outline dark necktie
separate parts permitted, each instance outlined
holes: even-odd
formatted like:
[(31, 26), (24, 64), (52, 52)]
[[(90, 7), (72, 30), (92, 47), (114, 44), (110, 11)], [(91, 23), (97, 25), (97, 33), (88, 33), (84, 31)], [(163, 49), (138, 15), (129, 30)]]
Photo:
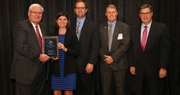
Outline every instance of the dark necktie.
[(80, 33), (80, 21), (78, 21), (78, 24), (76, 28), (76, 34), (79, 41)]
[(146, 41), (147, 38), (147, 26), (144, 26), (144, 29), (142, 37), (141, 46), (143, 51), (144, 51), (146, 44), (147, 39)]
[(42, 51), (42, 37), (41, 37), (39, 29), (37, 25), (35, 26), (36, 30), (36, 34), (39, 42), (41, 53)]
[(112, 38), (112, 24), (109, 25), (108, 37), (108, 41), (109, 51), (111, 50)]

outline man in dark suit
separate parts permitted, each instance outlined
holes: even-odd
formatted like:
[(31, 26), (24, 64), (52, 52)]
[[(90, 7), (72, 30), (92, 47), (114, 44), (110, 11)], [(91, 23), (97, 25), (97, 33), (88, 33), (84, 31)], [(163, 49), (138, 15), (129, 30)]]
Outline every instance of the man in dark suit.
[(45, 24), (40, 23), (43, 13), (44, 10), (42, 6), (38, 4), (32, 4), (29, 8), (28, 15), (28, 19), (19, 22), (16, 26), (13, 34), (14, 48), (14, 55), (11, 73), (11, 79), (15, 79), (16, 83), (16, 94), (19, 95), (44, 95), (44, 90), (46, 71), (46, 66), (45, 62), (49, 60), (49, 56), (41, 53), (42, 41), (42, 36), (47, 35), (46, 28), (44, 25)]
[[(112, 4), (110, 4), (106, 7), (106, 11), (105, 14), (107, 18), (107, 21), (104, 23), (100, 25), (100, 55), (101, 59), (100, 70), (101, 77), (102, 91), (102, 95), (125, 95), (125, 75), (127, 71), (128, 67), (127, 58), (127, 51), (129, 47), (130, 39), (130, 27), (126, 24), (117, 20), (118, 12), (116, 6)], [(113, 82), (116, 88), (116, 94), (113, 94), (112, 87), (112, 82)]]
[(161, 23), (156, 22), (152, 20), (153, 12), (151, 5), (145, 4), (140, 7), (139, 12), (139, 16), (142, 22), (132, 26), (131, 31), (131, 35), (132, 45), (130, 51), (130, 70), (131, 74), (135, 75), (136, 83), (136, 91), (137, 95), (145, 95), (144, 90), (145, 92), (145, 88), (147, 88), (149, 92), (149, 95), (160, 95), (160, 80), (166, 76), (166, 71), (168, 62), (170, 47), (170, 39), (168, 31), (166, 25)]
[(74, 11), (76, 15), (76, 18), (72, 20), (72, 25), (71, 25), (74, 32), (76, 32), (79, 41), (80, 47), (79, 45), (80, 51), (80, 55), (77, 59), (77, 86), (75, 92), (74, 90), (74, 95), (94, 95), (94, 84), (93, 79), (94, 75), (93, 71), (95, 66), (97, 62), (99, 49), (99, 39), (98, 24), (95, 22), (88, 19), (87, 20), (86, 14), (88, 10), (86, 2), (82, 0), (78, 0), (75, 2), (75, 6)]

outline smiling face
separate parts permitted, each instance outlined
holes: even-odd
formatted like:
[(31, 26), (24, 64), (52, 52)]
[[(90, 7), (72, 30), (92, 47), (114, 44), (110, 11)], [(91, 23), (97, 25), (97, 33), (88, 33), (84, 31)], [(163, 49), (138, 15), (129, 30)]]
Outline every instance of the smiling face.
[(110, 23), (114, 22), (117, 18), (118, 13), (116, 9), (117, 8), (107, 7), (106, 9), (106, 13), (105, 14), (109, 23)]
[(28, 15), (29, 19), (32, 23), (37, 24), (35, 25), (39, 24), (39, 23), (42, 19), (43, 11), (41, 7), (36, 6), (32, 7), (28, 12)]
[(144, 8), (140, 10), (139, 16), (142, 22), (143, 23), (147, 25), (148, 24), (152, 21), (153, 12), (151, 12), (150, 8)]
[(84, 17), (85, 17), (86, 14), (88, 10), (87, 7), (86, 7), (84, 2), (77, 2), (75, 5), (74, 11), (77, 17), (77, 18), (82, 19)]
[(56, 22), (60, 29), (61, 28), (66, 28), (66, 27), (68, 23), (67, 17), (65, 16), (60, 16), (56, 21)]

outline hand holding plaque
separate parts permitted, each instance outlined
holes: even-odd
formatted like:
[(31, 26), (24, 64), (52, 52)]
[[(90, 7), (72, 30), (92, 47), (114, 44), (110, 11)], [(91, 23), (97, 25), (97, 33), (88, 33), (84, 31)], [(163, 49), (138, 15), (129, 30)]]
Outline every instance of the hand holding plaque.
[(58, 44), (58, 49), (63, 49), (64, 47), (64, 46), (60, 41)]
[(67, 52), (67, 48), (63, 45), (65, 44), (62, 44), (60, 41), (58, 44), (58, 49), (61, 49), (65, 52)]
[(42, 53), (46, 54), (51, 57), (58, 57), (58, 47), (57, 49), (58, 45), (57, 47), (58, 41), (58, 36), (43, 36), (43, 42), (42, 49)]

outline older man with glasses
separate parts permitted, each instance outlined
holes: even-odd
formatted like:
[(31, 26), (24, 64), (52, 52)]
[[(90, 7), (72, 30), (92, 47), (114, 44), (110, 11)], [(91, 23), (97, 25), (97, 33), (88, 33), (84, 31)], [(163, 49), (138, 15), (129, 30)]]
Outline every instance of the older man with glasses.
[(32, 4), (29, 8), (28, 15), (28, 19), (21, 21), (17, 24), (13, 33), (14, 49), (14, 55), (11, 73), (11, 79), (14, 79), (16, 83), (16, 95), (44, 95), (44, 91), (46, 75), (46, 63), (49, 59), (50, 58), (48, 55), (44, 54), (42, 54), (42, 36), (48, 35), (47, 34), (47, 33), (45, 25), (40, 22), (42, 19), (43, 12), (44, 10), (42, 6), (38, 4)]
[(136, 83), (136, 91), (137, 95), (145, 95), (145, 91), (147, 91), (148, 89), (149, 95), (160, 95), (160, 85), (161, 81), (165, 76), (166, 78), (167, 67), (170, 49), (170, 38), (168, 30), (166, 25), (161, 23), (156, 22), (152, 20), (153, 14), (153, 10), (151, 5), (147, 4), (143, 4), (139, 9), (139, 16), (141, 20), (141, 23), (136, 24), (131, 27), (131, 37), (132, 45), (130, 51), (130, 71), (132, 75), (135, 75)]

